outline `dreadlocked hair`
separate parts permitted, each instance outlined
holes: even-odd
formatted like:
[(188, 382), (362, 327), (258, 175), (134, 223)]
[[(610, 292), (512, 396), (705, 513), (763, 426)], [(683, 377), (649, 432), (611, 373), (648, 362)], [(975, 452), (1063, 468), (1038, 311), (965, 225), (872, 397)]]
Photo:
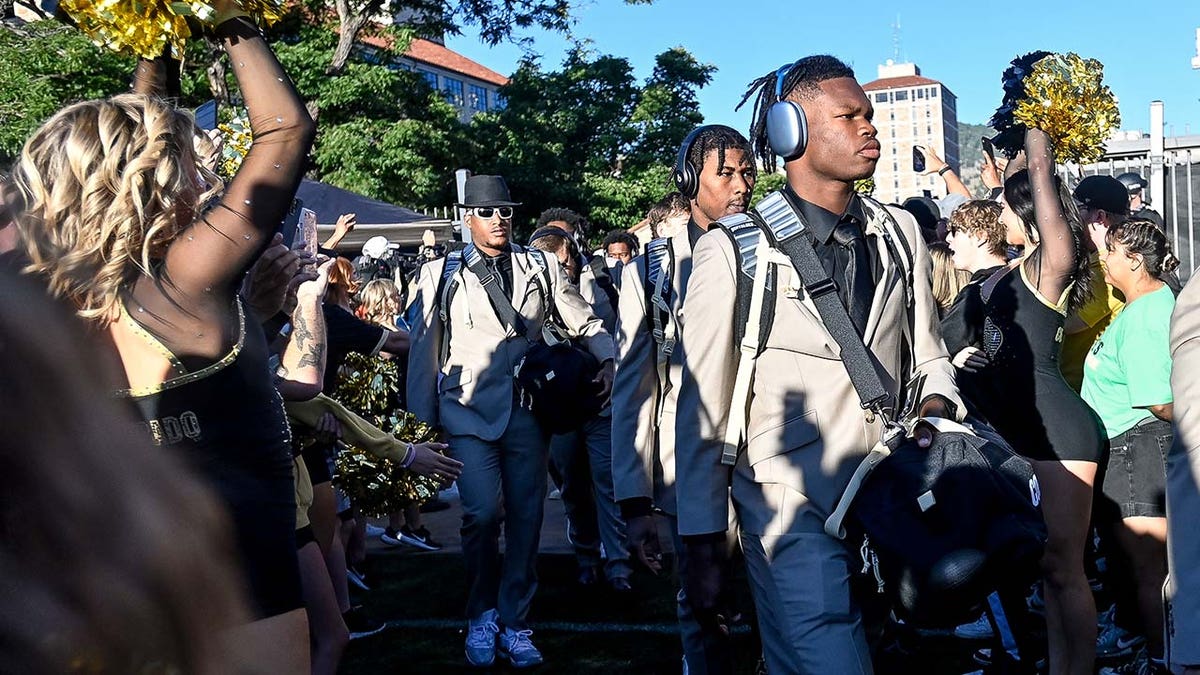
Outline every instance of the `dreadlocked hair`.
[[(837, 58), (829, 55), (815, 55), (803, 58), (792, 64), (784, 73), (782, 87), (778, 83), (778, 71), (774, 70), (751, 82), (745, 94), (734, 110), (739, 110), (753, 97), (754, 101), (750, 138), (755, 154), (767, 170), (773, 172), (777, 166), (777, 159), (768, 142), (766, 128), (767, 113), (773, 105), (781, 100), (797, 100), (810, 98), (818, 92), (820, 82), (832, 79), (856, 77), (852, 68)], [(776, 94), (781, 90), (782, 96)]]
[(752, 158), (754, 153), (750, 143), (741, 133), (730, 127), (722, 125), (712, 125), (702, 128), (693, 141), (688, 151), (686, 158), (687, 163), (694, 167), (697, 173), (701, 172), (705, 157), (714, 150), (717, 154), (717, 172), (724, 169), (726, 150), (733, 149), (742, 151), (747, 158)]

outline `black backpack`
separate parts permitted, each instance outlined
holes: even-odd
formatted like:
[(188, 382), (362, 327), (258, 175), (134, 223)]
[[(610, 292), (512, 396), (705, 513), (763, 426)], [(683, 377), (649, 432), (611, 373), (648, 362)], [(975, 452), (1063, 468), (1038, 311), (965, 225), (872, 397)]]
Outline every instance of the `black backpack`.
[(1040, 509), (1040, 489), (1030, 463), (1013, 452), (999, 437), (991, 441), (975, 433), (942, 429), (930, 448), (921, 448), (911, 439), (895, 450), (871, 472), (856, 495), (847, 522), (851, 542), (859, 542), (864, 572), (871, 572), (900, 617), (917, 626), (954, 626), (977, 615), (988, 594), (999, 589), (1026, 589), (1040, 575), (1039, 564), (1047, 536)]

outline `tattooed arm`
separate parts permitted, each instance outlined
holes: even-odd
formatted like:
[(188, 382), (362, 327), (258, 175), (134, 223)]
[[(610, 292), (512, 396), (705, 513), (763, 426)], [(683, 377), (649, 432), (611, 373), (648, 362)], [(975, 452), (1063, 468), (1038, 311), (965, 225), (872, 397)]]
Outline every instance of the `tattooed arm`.
[(297, 290), (297, 302), (292, 314), (292, 331), (287, 345), (283, 352), (276, 374), (278, 389), (286, 400), (306, 400), (315, 396), (321, 391), (326, 359), (326, 331), (322, 303), (328, 280), (328, 272), (333, 260), (320, 265), (316, 279), (302, 283)]

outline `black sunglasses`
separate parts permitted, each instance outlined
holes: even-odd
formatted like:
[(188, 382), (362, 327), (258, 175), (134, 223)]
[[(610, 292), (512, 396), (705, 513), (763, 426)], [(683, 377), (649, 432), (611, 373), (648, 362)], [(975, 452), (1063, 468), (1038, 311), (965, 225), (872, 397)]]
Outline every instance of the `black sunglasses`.
[(503, 206), (499, 207), (478, 207), (471, 209), (474, 214), (479, 217), (485, 219), (491, 218), (494, 214), (498, 214), (500, 219), (510, 219), (513, 215), (513, 208), (509, 206)]

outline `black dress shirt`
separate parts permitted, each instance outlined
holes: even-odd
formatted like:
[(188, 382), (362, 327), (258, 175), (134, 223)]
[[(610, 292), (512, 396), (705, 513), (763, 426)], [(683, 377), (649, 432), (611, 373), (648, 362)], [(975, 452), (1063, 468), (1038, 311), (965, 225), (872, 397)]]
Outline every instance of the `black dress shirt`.
[[(856, 195), (851, 198), (844, 213), (836, 214), (801, 198), (786, 184), (782, 192), (791, 205), (797, 210), (815, 238), (814, 248), (826, 272), (837, 285), (839, 298), (849, 312), (852, 303), (869, 310), (873, 301), (875, 287), (882, 277), (882, 269), (879, 263), (876, 237), (865, 235), (867, 221), (860, 197)], [(855, 298), (849, 298), (843, 281), (850, 256), (850, 249), (835, 242), (834, 231), (840, 224), (850, 224), (862, 230), (869, 260), (871, 285), (855, 288)]]
[(511, 300), (513, 295), (513, 266), (510, 247), (506, 247), (496, 256), (490, 256), (479, 250), (482, 259), (489, 272), (497, 277), (506, 296)]

